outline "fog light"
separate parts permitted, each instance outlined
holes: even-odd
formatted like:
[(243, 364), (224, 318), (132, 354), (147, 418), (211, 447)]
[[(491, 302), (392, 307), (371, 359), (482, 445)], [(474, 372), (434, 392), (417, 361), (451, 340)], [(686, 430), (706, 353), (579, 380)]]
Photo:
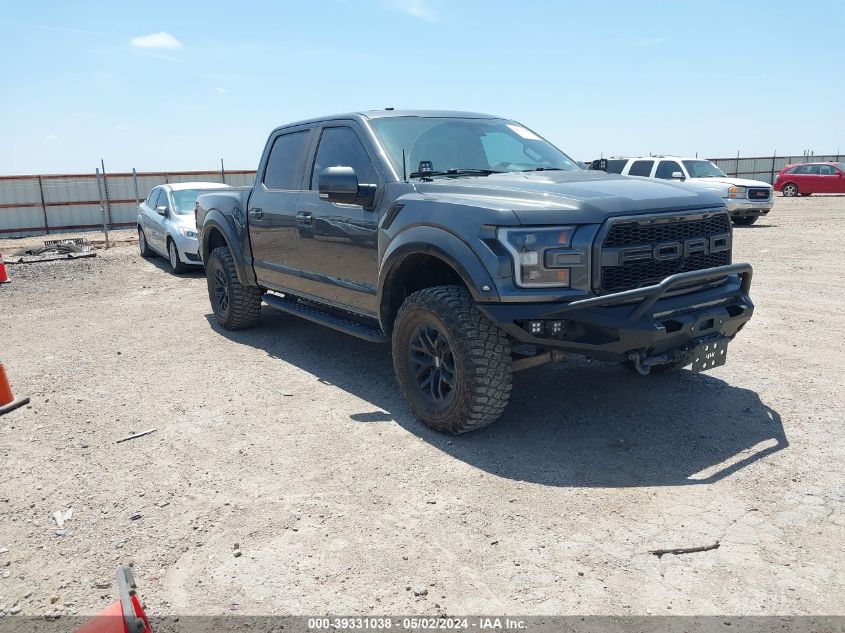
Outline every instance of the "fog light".
[(531, 321), (529, 325), (529, 330), (532, 335), (538, 335), (542, 334), (543, 330), (543, 321)]
[(556, 336), (561, 334), (562, 330), (562, 322), (560, 321), (556, 321), (552, 322), (552, 334)]

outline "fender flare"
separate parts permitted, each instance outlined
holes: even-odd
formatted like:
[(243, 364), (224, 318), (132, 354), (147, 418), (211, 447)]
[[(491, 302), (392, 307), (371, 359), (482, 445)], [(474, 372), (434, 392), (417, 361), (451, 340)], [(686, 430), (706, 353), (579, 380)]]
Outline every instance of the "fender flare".
[[(382, 259), (378, 282), (378, 293), (379, 317), (383, 327), (387, 325), (386, 321), (389, 308), (389, 292), (384, 291), (393, 271), (397, 269), (408, 256), (422, 254), (436, 257), (451, 267), (460, 277), (469, 291), (474, 301), (481, 302), (498, 301), (499, 297), (493, 277), (470, 246), (456, 235), (443, 229), (427, 225), (417, 225), (401, 232), (390, 242)], [(490, 290), (482, 290), (485, 286)]]
[(210, 240), (214, 231), (219, 231), (231, 252), (239, 282), (244, 285), (257, 285), (253, 269), (247, 262), (244, 256), (243, 244), (245, 231), (238, 231), (233, 225), (235, 220), (230, 216), (216, 209), (210, 209), (207, 213), (202, 228), (200, 249), (202, 260), (206, 262), (210, 253)]

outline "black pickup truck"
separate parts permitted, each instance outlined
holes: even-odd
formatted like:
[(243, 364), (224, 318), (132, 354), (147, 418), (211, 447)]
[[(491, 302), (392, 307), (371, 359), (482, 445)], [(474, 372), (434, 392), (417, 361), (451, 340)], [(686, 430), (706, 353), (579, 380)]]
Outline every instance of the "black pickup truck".
[(317, 118), (279, 127), (268, 138), (253, 187), (202, 194), (197, 201), (197, 223), (212, 309), (221, 326), (232, 330), (256, 325), (263, 301), (276, 308), (374, 342), (391, 342), (397, 382), (414, 415), (433, 428), (450, 433), (468, 432), (497, 420), (507, 404), (513, 371), (576, 355), (623, 364), (644, 375), (691, 365), (696, 372), (724, 364), (727, 344), (752, 316), (750, 264), (732, 264), (731, 220), (720, 196), (662, 181), (645, 181), (584, 169), (530, 129), (512, 120), (481, 114), (439, 111), (395, 111), (390, 109)]

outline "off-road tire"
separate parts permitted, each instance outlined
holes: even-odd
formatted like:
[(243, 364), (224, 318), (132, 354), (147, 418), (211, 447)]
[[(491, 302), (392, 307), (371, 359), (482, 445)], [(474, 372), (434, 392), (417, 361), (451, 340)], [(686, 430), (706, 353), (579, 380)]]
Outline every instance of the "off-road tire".
[[(168, 238), (167, 242), (168, 254), (168, 261), (174, 274), (180, 275), (186, 272), (187, 267), (181, 260), (179, 256), (178, 248), (172, 239)], [(174, 260), (174, 253), (170, 252), (172, 248), (175, 253), (175, 263)]]
[(758, 220), (759, 216), (742, 216), (732, 218), (733, 224), (739, 226), (750, 226), (754, 224)]
[(782, 187), (782, 195), (785, 197), (794, 197), (800, 194), (798, 187), (793, 183), (788, 183)]
[(150, 248), (144, 231), (139, 225), (138, 229), (139, 245), (140, 253), (143, 258), (150, 258), (156, 255)]
[[(506, 407), (511, 391), (511, 346), (508, 336), (485, 317), (474, 304), (468, 291), (460, 286), (439, 286), (418, 291), (405, 299), (396, 317), (392, 337), (394, 370), (403, 396), (416, 417), (435, 430), (451, 434), (466, 433), (486, 426), (496, 421)], [(452, 362), (454, 387), (448, 400), (442, 404), (436, 403), (419, 383), (419, 372), (415, 373), (412, 343), (419, 340), (420, 328), (431, 328), (440, 333), (450, 349), (449, 356)]]
[[(222, 246), (216, 248), (211, 252), (206, 265), (206, 273), (209, 297), (213, 312), (218, 322), (225, 328), (231, 330), (244, 329), (254, 326), (260, 317), (262, 290), (256, 286), (242, 285), (238, 279), (233, 258), (228, 247)], [(221, 299), (218, 285), (224, 285), (227, 299), (224, 303)]]

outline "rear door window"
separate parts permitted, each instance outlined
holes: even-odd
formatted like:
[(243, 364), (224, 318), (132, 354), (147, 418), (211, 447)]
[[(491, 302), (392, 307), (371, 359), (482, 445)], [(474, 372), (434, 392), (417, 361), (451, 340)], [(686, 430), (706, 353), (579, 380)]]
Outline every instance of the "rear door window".
[(301, 182), (306, 156), (308, 152), (308, 142), (310, 138), (310, 130), (305, 130), (281, 135), (275, 140), (271, 149), (263, 179), (263, 183), (267, 189), (278, 190), (297, 190), (301, 188)]
[(668, 160), (661, 160), (655, 173), (655, 178), (668, 179), (672, 179), (672, 174), (675, 172), (680, 172), (683, 174), (681, 167), (676, 161)]
[(627, 175), (634, 176), (649, 176), (654, 164), (654, 160), (636, 160), (631, 166)]

